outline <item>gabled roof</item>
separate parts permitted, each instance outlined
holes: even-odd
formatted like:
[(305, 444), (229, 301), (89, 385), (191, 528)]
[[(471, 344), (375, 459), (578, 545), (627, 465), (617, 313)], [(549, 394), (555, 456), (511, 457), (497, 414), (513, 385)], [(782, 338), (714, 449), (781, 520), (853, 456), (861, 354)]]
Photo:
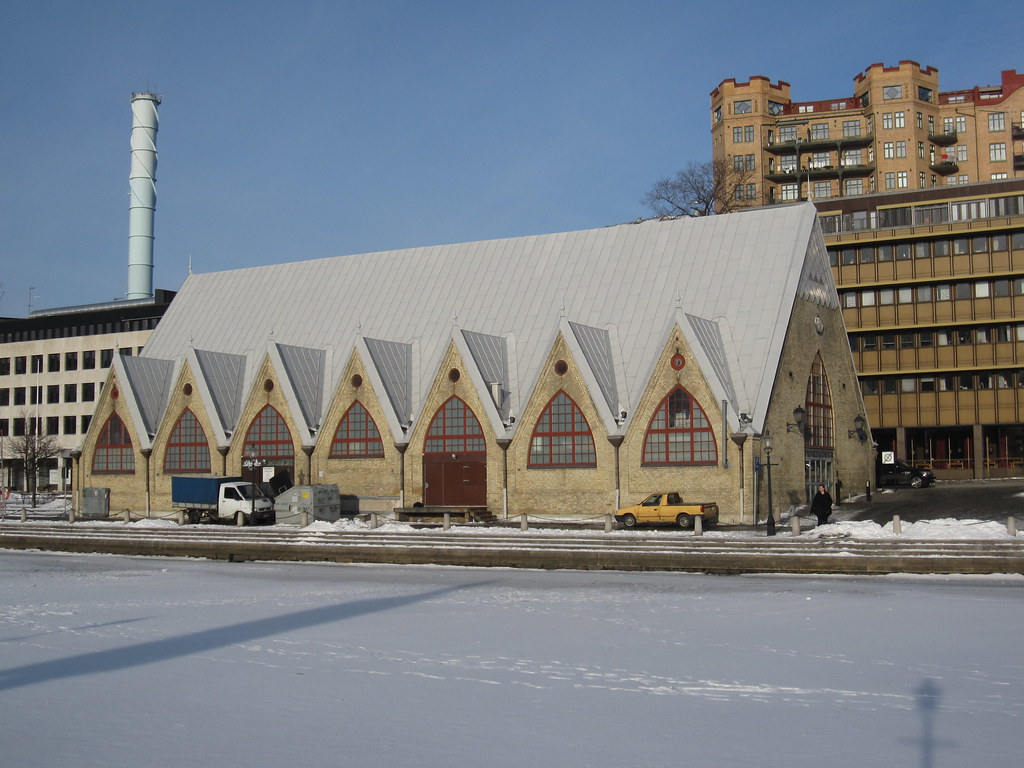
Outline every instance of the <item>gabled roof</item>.
[(127, 402), (138, 432), (147, 448), (158, 428), (168, 401), (175, 366), (174, 361), (119, 355), (115, 356), (114, 368), (121, 374), (128, 395)]
[(799, 295), (828, 306), (839, 306), (813, 204), (797, 204), (711, 217), (655, 220), (591, 230), (326, 258), (207, 274), (190, 274), (142, 353), (144, 357), (171, 360), (183, 356), (190, 344), (214, 354), (247, 354), (250, 370), (270, 342), (316, 350), (334, 349), (325, 374), (327, 391), (333, 391), (351, 350), (364, 351), (400, 425), (419, 417), (419, 408), (449, 344), (460, 332), (483, 379), (504, 374), (488, 339), (505, 339), (510, 401), (522, 403), (534, 387), (557, 332), (567, 328), (610, 412), (633, 409), (671, 329), (676, 323), (701, 355), (712, 387), (738, 411), (752, 414), (757, 429), (766, 409), (794, 299)]

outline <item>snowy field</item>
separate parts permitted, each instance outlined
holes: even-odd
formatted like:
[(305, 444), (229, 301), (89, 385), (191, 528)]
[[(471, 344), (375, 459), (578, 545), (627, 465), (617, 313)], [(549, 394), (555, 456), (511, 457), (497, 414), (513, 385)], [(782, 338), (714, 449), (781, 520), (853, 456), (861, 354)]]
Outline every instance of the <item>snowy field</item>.
[[(382, 766), (524, 768), (538, 766), (783, 766), (792, 767), (1021, 766), (1024, 722), (1024, 583), (1022, 577), (720, 577), (680, 574), (249, 563), (0, 552), (0, 760), (5, 768), (185, 766)], [(938, 698), (933, 712), (920, 693), (930, 687)]]

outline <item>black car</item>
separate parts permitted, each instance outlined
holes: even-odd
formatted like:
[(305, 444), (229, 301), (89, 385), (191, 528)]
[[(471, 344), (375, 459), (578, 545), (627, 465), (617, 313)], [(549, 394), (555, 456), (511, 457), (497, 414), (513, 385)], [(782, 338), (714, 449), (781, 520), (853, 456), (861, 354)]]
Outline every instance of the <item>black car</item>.
[(895, 486), (909, 486), (915, 488), (926, 487), (933, 484), (935, 480), (934, 473), (929, 469), (921, 469), (913, 467), (903, 460), (897, 458), (893, 464), (880, 464), (878, 468), (878, 487)]

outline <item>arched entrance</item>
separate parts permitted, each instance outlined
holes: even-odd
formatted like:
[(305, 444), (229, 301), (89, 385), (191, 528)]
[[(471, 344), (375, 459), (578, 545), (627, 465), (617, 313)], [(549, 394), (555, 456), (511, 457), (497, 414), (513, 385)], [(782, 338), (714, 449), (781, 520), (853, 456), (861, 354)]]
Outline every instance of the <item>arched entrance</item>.
[(424, 505), (429, 506), (444, 506), (487, 507), (486, 467), (486, 445), (481, 425), (467, 404), (454, 395), (439, 408), (430, 424), (425, 442), (423, 458), (424, 484)]

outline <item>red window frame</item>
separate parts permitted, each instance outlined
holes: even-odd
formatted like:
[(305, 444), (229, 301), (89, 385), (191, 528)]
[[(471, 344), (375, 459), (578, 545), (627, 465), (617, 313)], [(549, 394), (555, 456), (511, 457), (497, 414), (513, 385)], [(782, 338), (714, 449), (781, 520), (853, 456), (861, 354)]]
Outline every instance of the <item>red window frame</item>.
[(373, 418), (364, 406), (357, 399), (348, 409), (340, 420), (331, 444), (329, 458), (383, 458), (385, 454), (379, 430)]
[(93, 457), (93, 474), (131, 474), (135, 472), (134, 450), (130, 434), (125, 424), (117, 414), (113, 413), (108, 418), (101, 430)]
[(259, 457), (274, 466), (294, 466), (294, 445), (290, 431), (285, 420), (273, 406), (267, 405), (257, 415), (251, 423), (246, 435), (243, 448), (243, 455)]
[(835, 437), (834, 432), (834, 416), (830, 388), (827, 374), (819, 352), (813, 361), (807, 385), (805, 408), (806, 412), (807, 447), (830, 450), (834, 448)]
[(551, 398), (539, 417), (532, 434), (528, 461), (529, 468), (596, 467), (596, 453), (592, 431), (584, 414), (577, 404), (563, 389)]
[(457, 396), (452, 396), (435, 412), (428, 429), (424, 447), (424, 454), (459, 453), (473, 453), (486, 451), (484, 434), (479, 421), (470, 407)]
[(168, 439), (164, 457), (164, 472), (201, 473), (211, 471), (211, 461), (209, 443), (204, 429), (192, 410), (187, 407), (179, 417)]
[(676, 385), (659, 404), (651, 418), (645, 436), (641, 466), (714, 465), (718, 460), (717, 444), (712, 426), (699, 402), (684, 387)]

